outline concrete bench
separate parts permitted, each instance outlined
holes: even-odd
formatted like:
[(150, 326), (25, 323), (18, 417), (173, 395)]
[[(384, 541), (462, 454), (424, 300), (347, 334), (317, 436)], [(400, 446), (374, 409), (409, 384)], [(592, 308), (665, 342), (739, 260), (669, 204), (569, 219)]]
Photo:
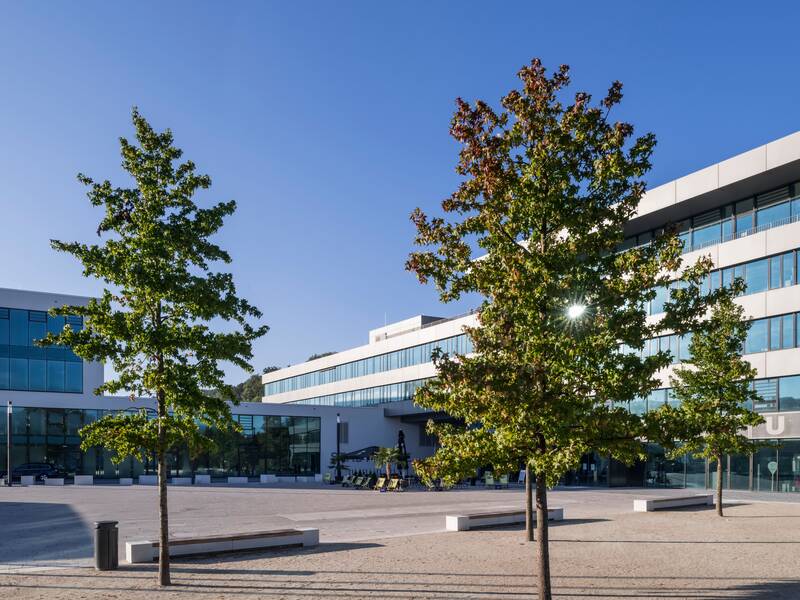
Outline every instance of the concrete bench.
[[(494, 512), (485, 512), (467, 513), (456, 515), (446, 515), (446, 529), (449, 531), (465, 531), (476, 528), (525, 522), (525, 510), (502, 510)], [(548, 520), (555, 521), (559, 521), (563, 520), (563, 507), (554, 507), (548, 509)], [(536, 518), (535, 510), (533, 514), (534, 522)]]
[(633, 500), (633, 508), (634, 512), (650, 512), (663, 509), (702, 505), (713, 505), (713, 494), (697, 494), (688, 496), (655, 497), (647, 498), (637, 498)]
[(158, 482), (158, 475), (140, 475), (138, 479), (139, 485), (156, 485)]
[[(318, 546), (319, 542), (319, 530), (315, 528), (297, 528), (246, 533), (242, 534), (220, 535), (190, 538), (180, 538), (169, 540), (169, 557), (215, 554), (252, 550)], [(150, 541), (126, 542), (126, 560), (130, 563), (139, 563), (152, 562), (158, 558), (159, 543)]]
[(65, 482), (64, 478), (53, 478), (49, 477), (44, 480), (45, 485), (48, 486), (64, 486), (64, 482)]
[(20, 484), (23, 486), (35, 485), (35, 477), (33, 476), (26, 476), (24, 475), (20, 477)]
[(192, 477), (173, 477), (170, 481), (171, 484), (175, 486), (188, 486), (192, 485)]
[(210, 485), (211, 481), (211, 476), (207, 474), (201, 474), (199, 475), (195, 475), (194, 482), (195, 485), (205, 484), (206, 485)]
[(227, 483), (232, 484), (244, 484), (248, 483), (248, 477), (244, 476), (229, 476), (227, 479)]
[(75, 475), (74, 480), (74, 485), (93, 485), (93, 475)]
[(277, 477), (273, 474), (261, 474), (260, 477), (260, 483), (273, 483), (278, 481)]
[(133, 478), (126, 478), (123, 477), (119, 478), (119, 485), (125, 486), (129, 486), (133, 485)]

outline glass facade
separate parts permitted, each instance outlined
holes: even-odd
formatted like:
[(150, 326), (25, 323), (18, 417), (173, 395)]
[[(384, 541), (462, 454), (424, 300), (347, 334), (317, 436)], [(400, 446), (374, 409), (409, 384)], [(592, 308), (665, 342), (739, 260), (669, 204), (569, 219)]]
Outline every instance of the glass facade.
[[(242, 427), (241, 433), (222, 433), (213, 429), (206, 432), (218, 445), (214, 452), (195, 457), (190, 456), (185, 446), (173, 449), (168, 458), (171, 476), (189, 476), (195, 474), (254, 476), (262, 474), (291, 475), (311, 475), (320, 473), (320, 417), (233, 415)], [(93, 448), (84, 453), (80, 448), (79, 429), (110, 411), (80, 409), (21, 407), (14, 406), (12, 416), (12, 462), (14, 466), (35, 462), (51, 463), (70, 475), (93, 475), (98, 478), (136, 477), (143, 474), (155, 474), (156, 466), (154, 458), (142, 462), (128, 458), (117, 466), (111, 462), (111, 452), (101, 448)], [(0, 422), (0, 445), (4, 448), (6, 443), (5, 418)], [(0, 460), (0, 470), (6, 470), (6, 459), (4, 451)]]
[[(744, 295), (752, 294), (772, 289), (792, 286), (797, 284), (797, 249), (789, 252), (774, 255), (745, 263), (711, 271), (703, 285), (706, 291), (717, 289), (721, 285), (730, 285), (735, 278), (741, 278), (747, 286)], [(648, 314), (653, 315), (664, 312), (664, 303), (669, 299), (670, 291), (684, 284), (683, 282), (674, 282), (668, 286), (656, 288), (656, 295), (647, 305)]]
[(36, 346), (36, 341), (46, 336), (47, 332), (60, 333), (67, 323), (76, 331), (82, 328), (82, 317), (54, 317), (42, 311), (0, 308), (0, 390), (61, 392), (66, 393), (83, 393), (83, 361), (68, 348), (57, 346), (43, 348)]
[(417, 389), (431, 378), (416, 380), (344, 392), (304, 399), (290, 404), (316, 405), (347, 407), (363, 407), (392, 402), (411, 400)]
[(369, 375), (430, 362), (433, 351), (438, 348), (444, 353), (453, 354), (467, 354), (473, 351), (472, 342), (466, 334), (456, 336), (358, 360), (265, 384), (265, 395), (272, 395)]
[[(759, 401), (751, 408), (759, 413), (780, 411), (785, 412), (800, 411), (800, 374), (782, 377), (758, 379), (753, 381), (753, 386), (759, 396)], [(653, 391), (645, 398), (637, 398), (629, 403), (629, 410), (636, 414), (643, 414), (649, 410), (653, 410), (666, 403), (678, 404), (673, 395), (672, 388), (662, 388)]]
[[(729, 204), (714, 210), (699, 214), (676, 224), (678, 235), (683, 242), (684, 253), (754, 234), (771, 228), (800, 220), (800, 183), (795, 183), (775, 190)], [(626, 238), (621, 249), (623, 250), (649, 243), (654, 237), (662, 233), (663, 229), (645, 231), (637, 236)]]

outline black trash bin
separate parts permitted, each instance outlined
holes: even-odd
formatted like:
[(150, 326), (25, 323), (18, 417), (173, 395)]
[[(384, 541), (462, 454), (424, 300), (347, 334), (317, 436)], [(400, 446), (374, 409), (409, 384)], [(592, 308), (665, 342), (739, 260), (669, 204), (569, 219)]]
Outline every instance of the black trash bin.
[(101, 521), (93, 523), (95, 527), (94, 538), (94, 550), (95, 568), (102, 571), (109, 570), (114, 570), (118, 568), (118, 536), (117, 521)]

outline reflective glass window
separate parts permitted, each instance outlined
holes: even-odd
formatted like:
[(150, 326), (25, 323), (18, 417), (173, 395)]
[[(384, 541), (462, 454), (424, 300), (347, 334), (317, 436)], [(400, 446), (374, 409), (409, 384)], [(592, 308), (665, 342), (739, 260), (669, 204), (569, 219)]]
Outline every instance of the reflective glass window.
[(769, 320), (770, 324), (770, 335), (769, 350), (777, 350), (781, 348), (781, 326), (782, 320), (779, 318), (772, 318)]
[(759, 397), (752, 409), (758, 412), (772, 412), (777, 410), (778, 394), (778, 381), (776, 378), (758, 380), (754, 382), (754, 388)]
[(790, 214), (790, 202), (784, 202), (779, 204), (768, 207), (769, 208), (758, 209), (756, 215), (756, 225), (760, 227), (783, 221), (788, 221)]
[(33, 391), (44, 391), (47, 389), (46, 380), (46, 360), (31, 359), (28, 361), (29, 369), (29, 389)]
[(768, 319), (760, 319), (752, 322), (750, 329), (749, 329), (745, 344), (745, 354), (768, 351)]
[(794, 252), (783, 254), (782, 259), (782, 286), (787, 287), (795, 284), (795, 259)]
[(794, 321), (795, 315), (789, 314), (775, 319), (780, 319), (781, 325), (781, 336), (782, 340), (781, 344), (781, 348), (792, 348), (795, 346), (794, 333)]
[(800, 375), (796, 376), (782, 377), (779, 382), (780, 400), (779, 409), (782, 411), (796, 411), (800, 410)]
[(763, 291), (768, 288), (768, 261), (764, 259), (747, 263), (745, 273), (745, 282), (747, 286), (746, 293), (751, 294)]
[(769, 259), (770, 270), (769, 279), (769, 285), (770, 289), (773, 289), (782, 287), (781, 267), (782, 257), (776, 256)]

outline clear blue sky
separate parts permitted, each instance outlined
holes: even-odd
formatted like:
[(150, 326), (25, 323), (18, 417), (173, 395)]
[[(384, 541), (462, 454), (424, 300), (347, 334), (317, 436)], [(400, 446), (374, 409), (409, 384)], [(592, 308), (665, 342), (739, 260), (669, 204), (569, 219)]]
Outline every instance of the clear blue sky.
[[(421, 286), (403, 267), (414, 233), (407, 216), (417, 204), (431, 211), (454, 189), (457, 147), (447, 134), (455, 96), (495, 101), (516, 84), (516, 69), (537, 55), (550, 67), (570, 63), (576, 85), (600, 96), (614, 78), (625, 82), (626, 97), (620, 115), (659, 139), (650, 183), (656, 185), (799, 129), (799, 47), (794, 30), (800, 11), (795, 3), (613, 3), (484, 2), (214, 2), (90, 2), (4, 3), (0, 27), (0, 286), (90, 294), (100, 291), (97, 282), (83, 279), (73, 258), (51, 252), (49, 238), (91, 241), (99, 218), (74, 177), (79, 172), (125, 184), (120, 171), (117, 137), (131, 134), (129, 112), (134, 103), (157, 128), (172, 127), (178, 144), (214, 180), (213, 199), (237, 199), (240, 210), (229, 220), (219, 241), (234, 255), (233, 270), (241, 293), (261, 308), (272, 331), (255, 346), (255, 368), (301, 362), (308, 354), (366, 343), (368, 329), (420, 313), (450, 315), (470, 306), (440, 306), (433, 288)], [(243, 374), (231, 368), (228, 380), (238, 382)]]

